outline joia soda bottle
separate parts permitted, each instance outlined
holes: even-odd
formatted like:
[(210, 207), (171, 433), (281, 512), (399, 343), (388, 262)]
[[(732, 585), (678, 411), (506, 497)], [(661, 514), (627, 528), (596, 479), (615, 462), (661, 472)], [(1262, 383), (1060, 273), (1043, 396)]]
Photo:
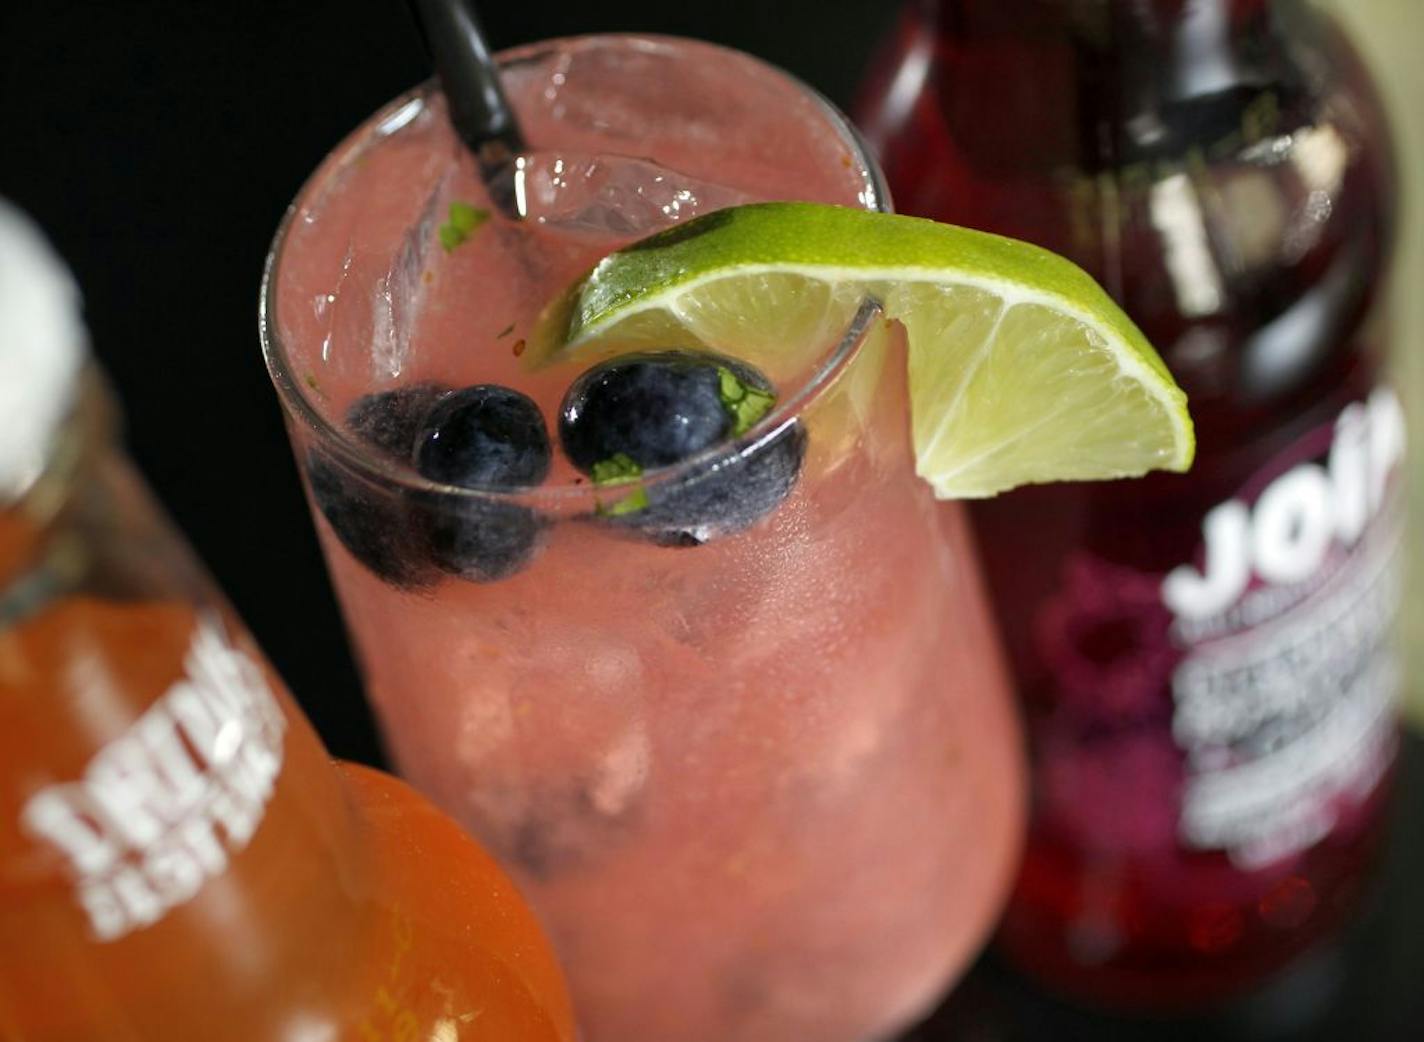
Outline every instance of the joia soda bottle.
[(979, 504), (973, 515), (991, 592), (1028, 713), (1036, 769), (1032, 837), (1000, 944), (1020, 964), (1064, 991), (1113, 1003), (1160, 1005), (1196, 1002), (1247, 988), (1331, 931), (1355, 901), (1380, 837), (1396, 746), (1395, 704), (1401, 673), (1389, 636), (1400, 595), (1402, 410), (1382, 371), (1387, 340), (1380, 303), (1388, 271), (1396, 204), (1388, 133), (1367, 74), (1333, 22), (1292, 0), (917, 0), (909, 5), (866, 85), (858, 113), (902, 211), (1027, 239), (1075, 259), (1109, 289), (1158, 348), (1189, 396), (1200, 448), (1191, 473), (1122, 484), (1037, 486)]

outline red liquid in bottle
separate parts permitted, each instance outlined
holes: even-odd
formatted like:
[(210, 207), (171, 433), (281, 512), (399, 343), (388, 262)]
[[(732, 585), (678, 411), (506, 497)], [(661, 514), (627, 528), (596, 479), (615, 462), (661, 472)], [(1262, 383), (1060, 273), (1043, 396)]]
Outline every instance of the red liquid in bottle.
[(910, 5), (866, 87), (859, 119), (878, 150), (899, 210), (1030, 240), (1073, 258), (1108, 288), (1156, 345), (1189, 395), (1200, 447), (1193, 471), (1135, 482), (1038, 486), (976, 505), (973, 515), (991, 591), (1027, 710), (1036, 764), (1034, 820), (1028, 854), (999, 942), (1014, 961), (1062, 990), (1099, 1001), (1162, 1006), (1211, 1000), (1248, 987), (1333, 930), (1354, 901), (1377, 846), (1395, 746), (1394, 698), (1400, 675), (1387, 638), (1400, 584), (1398, 471), (1404, 420), (1381, 374), (1384, 344), (1377, 306), (1388, 262), (1394, 191), (1386, 127), (1366, 76), (1334, 25), (1301, 4), (1261, 0), (925, 0)]

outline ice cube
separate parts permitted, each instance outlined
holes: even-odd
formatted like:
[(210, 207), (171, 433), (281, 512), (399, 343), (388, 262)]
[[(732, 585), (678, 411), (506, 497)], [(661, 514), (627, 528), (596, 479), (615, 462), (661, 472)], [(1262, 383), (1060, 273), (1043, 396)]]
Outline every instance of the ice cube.
[(430, 252), (437, 240), (436, 227), (445, 206), (448, 187), (454, 172), (453, 168), (440, 178), (427, 197), (416, 220), (407, 228), (391, 258), (390, 268), (376, 279), (373, 291), (370, 359), (374, 377), (379, 381), (400, 377), (408, 358), (414, 326), (420, 313), (426, 283), (424, 277)]
[(516, 203), (525, 218), (561, 231), (638, 237), (708, 212), (753, 201), (751, 196), (734, 188), (703, 181), (645, 159), (611, 154), (536, 152), (519, 157), (514, 171)]
[[(534, 97), (541, 108), (540, 117), (559, 124), (562, 133), (587, 131), (606, 141), (646, 142), (650, 135), (665, 136), (671, 130), (679, 139), (711, 143), (724, 139), (745, 122), (747, 105), (738, 92), (726, 89), (731, 76), (756, 74), (752, 59), (709, 48), (688, 61), (686, 45), (634, 38), (617, 47), (598, 40), (569, 41), (552, 50), (546, 62), (514, 70), (513, 92)], [(526, 85), (523, 76), (536, 81)]]

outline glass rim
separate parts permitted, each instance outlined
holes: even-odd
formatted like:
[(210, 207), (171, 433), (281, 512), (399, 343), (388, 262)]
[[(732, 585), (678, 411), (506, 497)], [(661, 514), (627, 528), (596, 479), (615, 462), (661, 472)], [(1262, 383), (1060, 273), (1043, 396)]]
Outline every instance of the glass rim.
[[(325, 156), (305, 180), (283, 213), (265, 258), (259, 294), (258, 321), (262, 356), (287, 420), (299, 423), (326, 457), (378, 487), (419, 495), (438, 495), (471, 500), (545, 502), (583, 501), (627, 491), (632, 485), (600, 488), (587, 479), (512, 488), (470, 488), (424, 478), (415, 468), (362, 443), (321, 411), (296, 379), (284, 343), (277, 330), (277, 265), (302, 202), (342, 165), (359, 156), (372, 137), (410, 106), (439, 90), (433, 77), (397, 96), (368, 116)], [(659, 489), (697, 482), (723, 467), (761, 451), (791, 426), (835, 381), (859, 351), (882, 308), (879, 301), (868, 295), (834, 342), (769, 413), (739, 437), (713, 445), (675, 464), (646, 471), (637, 481), (644, 489)], [(501, 67), (534, 59), (550, 50), (571, 45), (693, 45), (734, 54), (758, 64), (788, 82), (815, 103), (828, 124), (860, 162), (873, 211), (889, 212), (889, 198), (883, 175), (861, 135), (847, 117), (820, 92), (784, 69), (753, 55), (707, 41), (662, 34), (610, 33), (559, 37), (516, 46), (494, 55)]]

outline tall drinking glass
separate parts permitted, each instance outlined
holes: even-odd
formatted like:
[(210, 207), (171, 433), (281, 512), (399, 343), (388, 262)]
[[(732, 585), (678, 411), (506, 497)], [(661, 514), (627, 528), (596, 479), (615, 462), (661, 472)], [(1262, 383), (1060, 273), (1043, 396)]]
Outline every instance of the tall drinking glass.
[(870, 207), (886, 205), (878, 174), (845, 121), (813, 91), (754, 59), (701, 42), (601, 35), (534, 45), (501, 56), (505, 84), (530, 144), (514, 182), (523, 220), (500, 214), (450, 128), (440, 93), (423, 87), (387, 106), (332, 152), (295, 201), (272, 249), (263, 300), (262, 341), (310, 494), (321, 542), (370, 693), (398, 768), (504, 857), (544, 918), (567, 965), (589, 1042), (864, 1042), (912, 1019), (964, 967), (996, 916), (1017, 853), (1023, 815), (1020, 740), (962, 522), (941, 533), (929, 491), (913, 474), (901, 334), (867, 306), (849, 331), (827, 324), (820, 341), (754, 358), (738, 343), (668, 344), (742, 357), (775, 386), (776, 406), (741, 437), (644, 478), (640, 502), (612, 501), (555, 447), (547, 476), (534, 487), (482, 491), (428, 480), (413, 462), (413, 438), (453, 388), (492, 384), (521, 391), (554, 428), (563, 396), (588, 363), (532, 364), (526, 352), (548, 303), (610, 250), (699, 213), (751, 200), (801, 199)]

